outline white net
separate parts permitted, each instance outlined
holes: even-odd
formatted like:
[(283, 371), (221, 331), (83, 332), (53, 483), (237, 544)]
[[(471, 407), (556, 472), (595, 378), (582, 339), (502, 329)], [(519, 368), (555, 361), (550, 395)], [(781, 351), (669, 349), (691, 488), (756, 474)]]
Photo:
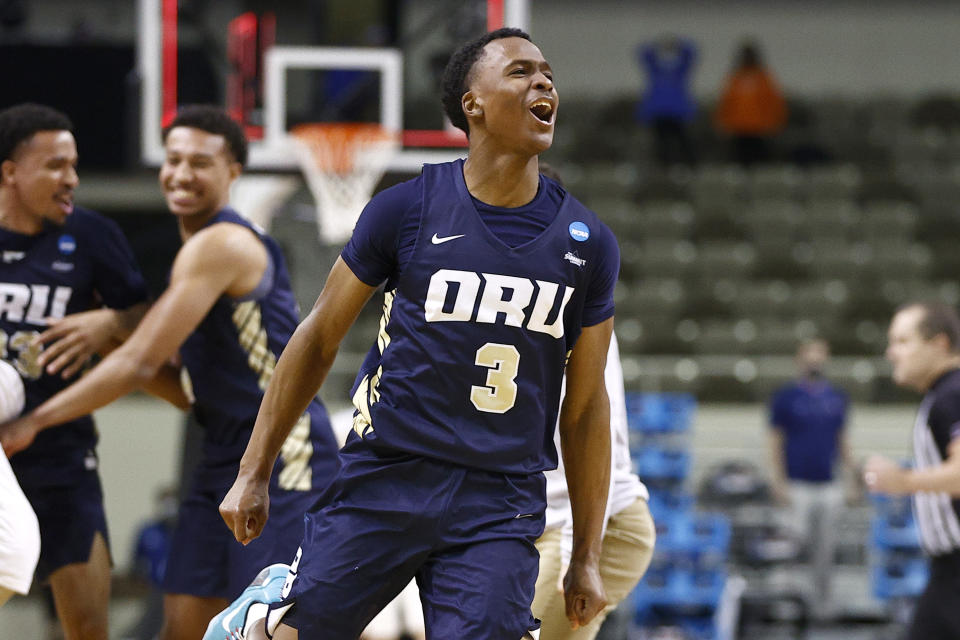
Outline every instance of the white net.
[(296, 143), (300, 164), (316, 203), (320, 239), (327, 244), (342, 243), (348, 239), (360, 214), (386, 170), (391, 159), (399, 148), (399, 136), (389, 132), (379, 125), (362, 123), (318, 123), (298, 125), (290, 131)]

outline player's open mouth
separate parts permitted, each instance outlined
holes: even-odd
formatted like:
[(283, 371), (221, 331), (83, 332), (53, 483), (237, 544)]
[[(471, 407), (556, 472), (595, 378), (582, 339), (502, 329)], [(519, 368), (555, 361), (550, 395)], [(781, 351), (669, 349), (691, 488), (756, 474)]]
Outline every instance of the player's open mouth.
[(539, 121), (550, 124), (552, 121), (554, 110), (553, 106), (547, 99), (540, 99), (531, 104), (530, 111)]
[(55, 200), (66, 213), (71, 213), (73, 209), (73, 199), (72, 195), (60, 195), (56, 197), (55, 196)]

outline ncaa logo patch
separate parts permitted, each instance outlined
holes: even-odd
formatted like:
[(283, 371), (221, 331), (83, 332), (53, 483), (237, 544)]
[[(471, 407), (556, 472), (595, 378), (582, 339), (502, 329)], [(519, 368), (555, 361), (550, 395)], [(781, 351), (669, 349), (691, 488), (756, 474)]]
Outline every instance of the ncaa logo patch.
[(587, 225), (580, 221), (573, 221), (568, 228), (569, 234), (575, 241), (582, 242), (586, 241), (590, 235), (590, 231)]
[(77, 244), (75, 239), (73, 236), (66, 234), (62, 234), (58, 240), (58, 248), (61, 253), (65, 255), (71, 255), (76, 250)]

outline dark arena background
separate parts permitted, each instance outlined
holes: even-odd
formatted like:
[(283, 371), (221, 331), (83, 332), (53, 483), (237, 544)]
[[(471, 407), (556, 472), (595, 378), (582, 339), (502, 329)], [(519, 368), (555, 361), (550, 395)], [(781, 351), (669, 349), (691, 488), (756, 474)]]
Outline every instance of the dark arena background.
[[(349, 203), (418, 174), (420, 165), (463, 156), (465, 139), (443, 121), (437, 78), (454, 47), (492, 27), (521, 26), (530, 32), (554, 70), (560, 101), (554, 146), (542, 155), (572, 192), (614, 230), (622, 252), (615, 329), (621, 350), (634, 469), (649, 489), (659, 537), (651, 570), (600, 631), (604, 640), (898, 639), (928, 576), (908, 501), (873, 497), (859, 482), (861, 464), (874, 452), (907, 462), (918, 396), (895, 386), (885, 354), (889, 321), (899, 305), (918, 299), (960, 304), (960, 58), (956, 50), (960, 16), (955, 2), (885, 0), (676, 2), (593, 0), (0, 0), (1, 108), (27, 101), (53, 105), (73, 118), (80, 157), (77, 204), (100, 211), (121, 224), (155, 293), (161, 292), (180, 239), (157, 182), (161, 127), (182, 103), (220, 103), (243, 123), (251, 142), (251, 164), (236, 185), (233, 206), (268, 229), (284, 249), (302, 312), (310, 309), (339, 251), (355, 218)], [(143, 536), (172, 517), (170, 505), (192, 463), (196, 428), (177, 411), (136, 393), (98, 412), (101, 467), (114, 561), (111, 637), (152, 639), (158, 631), (157, 595), (150, 568), (163, 559)], [(797, 347), (816, 338), (828, 343), (831, 356), (817, 372), (849, 397), (844, 440), (850, 453), (836, 476), (844, 499), (832, 515), (828, 598), (814, 566), (823, 531), (797, 532), (795, 511), (780, 502), (770, 463), (776, 446), (770, 408), (772, 394), (798, 376)], [(312, 152), (292, 145), (290, 131), (306, 123), (376, 123), (394, 137), (353, 160), (351, 149), (338, 177), (315, 155), (334, 144), (326, 133)], [(353, 377), (376, 332), (381, 306), (374, 300), (348, 335), (321, 395), (332, 411), (349, 411)], [(44, 584), (0, 609), (0, 638), (58, 638), (60, 633)], [(773, 84), (768, 116), (731, 107), (727, 91), (744, 44), (751, 47)], [(349, 195), (338, 201), (322, 194), (338, 178)], [(400, 624), (381, 638), (408, 637)], [(652, 72), (653, 55), (673, 71)]]

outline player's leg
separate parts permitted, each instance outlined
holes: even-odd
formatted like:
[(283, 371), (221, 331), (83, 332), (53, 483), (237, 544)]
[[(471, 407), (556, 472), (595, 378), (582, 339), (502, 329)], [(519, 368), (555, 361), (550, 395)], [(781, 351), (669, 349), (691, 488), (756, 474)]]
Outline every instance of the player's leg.
[(164, 621), (160, 636), (161, 640), (195, 640), (203, 635), (211, 619), (223, 610), (228, 604), (227, 599), (214, 597), (204, 597), (185, 594), (164, 594)]
[(0, 607), (4, 604), (14, 595), (14, 591), (11, 590), (4, 587), (0, 587)]
[(39, 582), (49, 579), (54, 598), (55, 606), (67, 639), (107, 638), (111, 562), (102, 494), (99, 477), (95, 469), (79, 474), (72, 485), (50, 486), (23, 484), (23, 490), (33, 506), (39, 523), (42, 543), (36, 578)]
[(562, 594), (555, 606), (546, 609), (540, 616), (535, 608), (535, 615), (542, 620), (540, 639), (545, 640), (591, 640), (596, 637), (606, 617), (633, 589), (646, 571), (652, 558), (655, 540), (655, 526), (644, 498), (639, 498), (629, 506), (609, 519), (603, 542), (600, 570), (608, 601), (607, 607), (588, 624), (576, 630), (572, 630), (566, 617), (565, 604)]
[(439, 554), (426, 563), (418, 576), (418, 583), (424, 603), (424, 615), (428, 638), (469, 638), (473, 640), (503, 640), (509, 638), (522, 638), (528, 631), (537, 627), (529, 606), (533, 599), (538, 567), (537, 552), (532, 542), (506, 539), (488, 541), (471, 544)]
[(217, 509), (222, 494), (226, 491), (219, 482), (206, 481), (202, 467), (197, 473), (190, 491), (181, 504), (171, 541), (163, 584), (164, 598), (164, 619), (161, 635), (162, 640), (196, 639), (202, 636), (211, 618), (222, 610), (242, 588), (230, 593), (228, 583), (230, 549), (239, 545), (223, 523)]
[(561, 581), (561, 574), (563, 562), (562, 553), (562, 544), (563, 532), (562, 527), (555, 527), (545, 531), (535, 543), (540, 557), (538, 574), (534, 599), (531, 608), (534, 616), (542, 621), (549, 617), (549, 612), (559, 609), (562, 613), (565, 607)]
[(476, 470), (460, 470), (448, 474), (451, 478), (462, 477), (448, 499), (449, 509), (441, 522), (436, 549), (417, 573), (428, 638), (469, 638), (473, 640), (521, 638), (529, 631), (539, 628), (530, 610), (540, 564), (535, 542), (543, 534), (545, 502), (545, 481), (541, 473), (527, 476), (498, 474)]
[(270, 606), (267, 623), (271, 628), (279, 627), (281, 634), (290, 636), (293, 628), (306, 638), (323, 638), (327, 640), (355, 640), (373, 617), (405, 587), (428, 554), (436, 533), (434, 512), (440, 508), (449, 474), (436, 464), (414, 456), (376, 451), (355, 437), (349, 440), (340, 453), (341, 469), (330, 490), (323, 497), (321, 510), (306, 514), (301, 550), (294, 560), (280, 601)]
[(74, 563), (61, 567), (50, 574), (50, 583), (58, 616), (63, 627), (65, 640), (106, 640), (108, 636), (108, 609), (110, 590), (110, 556), (104, 536), (98, 531), (94, 536), (87, 561), (82, 563)]

